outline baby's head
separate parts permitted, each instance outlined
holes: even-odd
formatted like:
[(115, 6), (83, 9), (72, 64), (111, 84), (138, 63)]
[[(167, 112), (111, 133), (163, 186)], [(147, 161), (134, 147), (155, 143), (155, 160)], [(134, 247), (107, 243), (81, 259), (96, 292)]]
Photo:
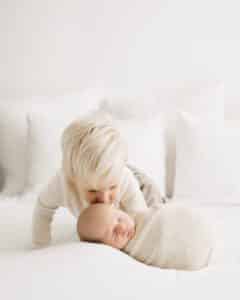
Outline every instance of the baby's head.
[(77, 225), (77, 229), (79, 237), (82, 240), (92, 242), (100, 242), (118, 249), (121, 249), (125, 247), (130, 239), (132, 239), (135, 233), (135, 227), (134, 220), (128, 215), (122, 211), (118, 209), (108, 205), (102, 204), (94, 204), (84, 210), (81, 214), (78, 220)]

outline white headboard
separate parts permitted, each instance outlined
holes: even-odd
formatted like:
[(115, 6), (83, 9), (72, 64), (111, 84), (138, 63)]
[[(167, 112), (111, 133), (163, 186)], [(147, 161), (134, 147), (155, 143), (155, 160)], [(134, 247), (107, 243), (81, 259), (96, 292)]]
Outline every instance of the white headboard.
[(1, 35), (0, 48), (0, 99), (37, 95), (57, 95), (70, 90), (79, 90), (102, 83), (111, 86), (139, 85), (156, 86), (160, 80), (205, 79), (219, 79), (224, 81), (226, 89), (226, 118), (240, 118), (240, 102), (239, 77), (240, 61), (239, 57), (240, 49), (239, 29), (240, 25), (239, 13), (240, 3), (236, 1), (212, 1), (204, 0), (200, 1), (182, 0), (163, 1), (147, 0), (123, 0), (119, 1), (105, 0), (52, 1), (44, 0), (38, 1), (24, 0), (26, 1), (10, 0), (0, 10)]

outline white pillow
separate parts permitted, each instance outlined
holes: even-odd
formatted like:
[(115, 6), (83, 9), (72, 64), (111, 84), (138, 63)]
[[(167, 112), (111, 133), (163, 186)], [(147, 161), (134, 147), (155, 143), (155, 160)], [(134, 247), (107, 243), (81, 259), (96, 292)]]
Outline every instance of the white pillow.
[(26, 185), (25, 190), (37, 190), (41, 188), (43, 184), (47, 183), (52, 175), (54, 175), (56, 171), (61, 165), (61, 147), (60, 143), (62, 131), (68, 124), (72, 118), (63, 118), (55, 116), (51, 117), (47, 115), (34, 113), (30, 113), (27, 115), (28, 127), (28, 134), (27, 161), (28, 167), (27, 165)]
[(25, 154), (26, 144), (27, 127), (26, 120), (22, 111), (20, 105), (11, 104), (7, 107), (0, 102), (0, 156), (1, 178), (1, 188), (0, 192), (5, 196), (11, 196), (21, 192), (23, 188), (25, 180), (25, 170), (26, 158)]
[(217, 124), (214, 120), (199, 118), (185, 112), (180, 114), (177, 124), (176, 154), (176, 176), (174, 194), (174, 199), (196, 203), (240, 203), (240, 128), (232, 128), (222, 125)]
[(73, 118), (80, 114), (84, 113), (97, 106), (99, 98), (95, 95), (91, 94), (87, 91), (80, 93), (79, 92), (69, 93), (61, 96), (53, 97), (40, 97), (26, 98), (21, 100), (17, 99), (17, 100), (14, 99), (6, 101), (0, 100), (0, 149), (1, 189), (0, 191), (2, 195), (11, 196), (21, 193), (24, 191), (27, 169), (27, 119), (26, 117), (28, 112), (40, 112), (48, 114), (51, 117), (57, 115), (62, 116), (66, 114)]
[[(37, 190), (42, 187), (57, 170), (61, 165), (61, 154), (60, 139), (63, 128), (66, 126), (69, 120), (66, 118), (50, 118), (49, 116), (42, 114), (28, 114), (29, 128), (29, 170), (27, 178), (28, 186)], [(114, 125), (120, 130), (128, 144), (129, 162), (130, 163), (140, 168), (152, 177), (158, 185), (163, 195), (165, 194), (165, 166), (164, 164), (165, 158), (163, 138), (160, 119), (152, 119), (154, 120), (138, 121), (125, 121), (115, 120)]]
[(166, 186), (166, 172), (165, 159), (164, 132), (162, 125), (161, 117), (155, 117), (157, 118), (142, 120), (115, 120), (115, 124), (127, 142), (128, 146), (129, 163), (141, 169), (154, 180), (157, 184), (159, 188), (162, 195), (166, 196), (165, 184)]
[(156, 108), (157, 102), (157, 98), (148, 91), (145, 95), (144, 92), (140, 93), (135, 92), (127, 90), (115, 89), (108, 89), (99, 104), (99, 108), (104, 111), (109, 113), (119, 119), (125, 120), (133, 118), (138, 119), (143, 119), (155, 117), (157, 114)]
[(116, 118), (123, 119), (135, 118), (152, 117), (160, 114), (162, 119), (163, 125), (166, 130), (165, 134), (166, 152), (166, 192), (168, 197), (173, 196), (173, 190), (175, 174), (175, 159), (176, 151), (175, 146), (176, 126), (177, 112), (180, 110), (185, 110), (200, 116), (208, 116), (217, 121), (224, 122), (224, 86), (222, 82), (212, 82), (196, 83), (192, 82), (176, 88), (170, 87), (162, 87), (155, 91), (155, 98), (154, 100), (153, 92), (149, 93), (149, 99), (146, 93), (137, 101), (137, 97), (133, 98), (115, 97), (106, 98), (100, 102), (101, 109), (114, 115)]

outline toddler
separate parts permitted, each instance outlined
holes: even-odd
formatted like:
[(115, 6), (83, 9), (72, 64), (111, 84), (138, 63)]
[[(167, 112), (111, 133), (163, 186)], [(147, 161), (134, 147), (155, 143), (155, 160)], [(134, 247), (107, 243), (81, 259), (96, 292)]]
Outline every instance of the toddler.
[(109, 116), (95, 113), (80, 119), (76, 119), (67, 126), (63, 132), (61, 141), (62, 143), (62, 163), (60, 168), (41, 191), (39, 195), (34, 209), (32, 223), (32, 240), (34, 247), (40, 247), (47, 246), (51, 241), (51, 224), (56, 210), (60, 207), (66, 207), (77, 218), (82, 211), (89, 206), (98, 203), (102, 203), (115, 206), (127, 212), (144, 210), (148, 205), (157, 206), (161, 200), (161, 196), (155, 184), (146, 176), (140, 171), (134, 167), (128, 164), (127, 147), (125, 140), (114, 126)]

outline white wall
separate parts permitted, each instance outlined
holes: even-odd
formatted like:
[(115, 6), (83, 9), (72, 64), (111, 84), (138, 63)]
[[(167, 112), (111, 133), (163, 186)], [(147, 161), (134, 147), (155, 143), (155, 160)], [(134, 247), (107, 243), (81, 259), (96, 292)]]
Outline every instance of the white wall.
[(0, 47), (0, 99), (36, 95), (57, 95), (69, 90), (74, 90), (97, 85), (118, 86), (133, 86), (138, 85), (157, 86), (160, 81), (197, 80), (216, 79), (225, 81), (227, 104), (226, 108), (227, 116), (240, 118), (240, 91), (239, 87), (240, 53), (240, 37), (239, 32), (240, 24), (239, 13), (240, 5), (238, 0), (203, 0), (199, 1), (187, 0), (77, 0), (20, 0), (0, 0), (0, 28), (1, 32)]

